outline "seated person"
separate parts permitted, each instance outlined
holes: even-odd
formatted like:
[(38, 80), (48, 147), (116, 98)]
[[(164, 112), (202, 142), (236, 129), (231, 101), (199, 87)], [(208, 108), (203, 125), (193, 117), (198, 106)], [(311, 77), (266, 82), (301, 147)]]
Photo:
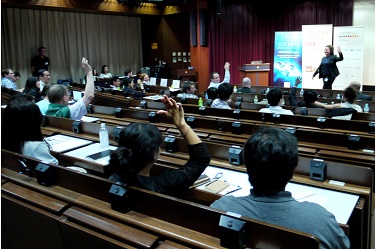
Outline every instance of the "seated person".
[(247, 77), (244, 77), (242, 81), (242, 85), (243, 87), (238, 89), (238, 93), (250, 93), (255, 94), (256, 92), (251, 89), (251, 79)]
[(39, 102), (42, 98), (42, 96), (40, 90), (40, 83), (38, 77), (36, 77), (32, 76), (27, 79), (26, 82), (23, 92), (24, 93), (30, 95), (34, 97), (34, 101), (35, 103)]
[(303, 93), (303, 102), (298, 102), (296, 98), (296, 91), (297, 87), (302, 81), (300, 77), (297, 77), (295, 81), (295, 85), (292, 88), (289, 94), (289, 100), (290, 106), (294, 106), (312, 108), (316, 108), (319, 106), (314, 105), (315, 101), (317, 101), (318, 95), (317, 91), (310, 89), (305, 90)]
[(182, 90), (183, 92), (178, 94), (177, 97), (182, 98), (189, 98), (198, 99), (198, 96), (196, 94), (196, 90), (197, 92), (194, 82), (189, 81), (185, 81), (187, 82), (184, 82)]
[[(348, 86), (344, 91), (343, 97), (344, 103), (339, 103), (332, 105), (326, 105), (317, 101), (318, 102), (315, 102), (316, 105), (325, 109), (329, 109), (346, 108), (352, 108), (358, 112), (363, 112), (362, 107), (357, 104), (354, 103), (356, 98), (356, 92), (352, 87)], [(334, 119), (351, 120), (352, 114), (352, 113), (344, 115), (331, 117)]]
[(2, 119), (2, 148), (27, 156), (32, 157), (47, 163), (58, 164), (58, 160), (50, 154), (50, 147), (44, 140), (41, 130), (41, 124), (44, 118), (40, 111), (38, 106), (34, 102), (32, 96), (20, 94), (15, 96), (13, 100), (6, 107), (3, 112)]
[(1, 86), (10, 89), (17, 90), (17, 86), (16, 85), (13, 81), (14, 74), (13, 70), (9, 68), (6, 68), (1, 71), (2, 76), (1, 81)]
[(159, 175), (153, 176), (150, 175), (151, 168), (158, 158), (160, 153), (160, 147), (163, 141), (162, 136), (158, 128), (151, 124), (139, 122), (130, 124), (120, 134), (119, 146), (117, 150), (112, 153), (109, 164), (110, 170), (113, 174), (109, 179), (114, 181), (145, 188), (157, 192), (177, 196), (183, 196), (189, 188), (193, 184), (206, 168), (210, 161), (210, 155), (201, 140), (185, 121), (184, 116), (184, 111), (181, 105), (177, 103), (172, 99), (165, 96), (162, 100), (166, 107), (166, 111), (162, 110), (157, 111), (158, 115), (165, 115), (172, 120), (183, 136), (187, 144), (189, 152), (190, 158), (185, 165), (177, 169), (166, 170)]
[(211, 207), (245, 216), (251, 218), (308, 233), (317, 236), (320, 241), (320, 248), (350, 248), (350, 241), (338, 224), (334, 216), (324, 208), (317, 204), (305, 201), (301, 203), (292, 197), (291, 193), (285, 190), (286, 185), (291, 178), (298, 163), (298, 142), (295, 136), (279, 128), (264, 126), (254, 133), (246, 142), (244, 146), (244, 160), (252, 189), (250, 191), (250, 195), (241, 197), (228, 196), (224, 196), (212, 203)]
[(137, 81), (137, 83), (139, 86), (139, 87), (143, 89), (143, 85), (150, 85), (150, 79), (148, 75), (149, 74), (143, 73), (142, 73)]
[[(122, 91), (123, 91), (125, 96), (133, 95), (135, 99), (136, 98), (141, 98), (145, 96), (145, 91), (142, 84), (138, 89), (136, 87), (135, 89), (134, 81), (131, 79), (133, 78), (125, 78), (124, 81), (124, 86)], [(141, 87), (143, 88), (140, 88)], [(141, 91), (138, 91), (139, 90)]]
[(45, 85), (41, 94), (43, 99), (36, 103), (36, 104), (39, 108), (42, 114), (45, 115), (47, 110), (50, 103), (48, 97), (48, 91), (50, 87), (53, 84), (49, 83)]
[(361, 86), (361, 83), (357, 81), (354, 81), (350, 83), (349, 86), (353, 88), (356, 92), (357, 96), (356, 100), (359, 100), (372, 101), (372, 96), (367, 94), (363, 94), (360, 90)]
[(230, 72), (229, 70), (230, 66), (229, 62), (226, 62), (224, 66), (225, 74), (223, 82), (220, 82), (220, 77), (219, 73), (216, 72), (212, 72), (210, 75), (210, 81), (211, 81), (208, 87), (208, 88), (213, 87), (218, 88), (220, 84), (221, 84), (225, 82), (230, 82)]
[(228, 83), (224, 82), (226, 83), (222, 83), (219, 85), (217, 93), (218, 93), (218, 98), (215, 99), (212, 104), (211, 107), (216, 108), (227, 109), (231, 109), (231, 107), (226, 103), (231, 101), (231, 96), (233, 92), (233, 86)]
[[(96, 69), (94, 68), (92, 68), (93, 78), (94, 82), (98, 80), (97, 79), (99, 78), (99, 76)], [(86, 84), (87, 80), (87, 75), (85, 75), (82, 82), (80, 83)]]
[(217, 90), (218, 92), (218, 89), (214, 87), (211, 87), (207, 89), (206, 94), (207, 94), (206, 98), (209, 99), (214, 100), (216, 99), (218, 95)]
[(110, 87), (114, 90), (121, 90), (121, 82), (119, 78), (120, 77), (114, 76), (111, 78), (112, 85), (111, 83)]
[(87, 81), (85, 87), (84, 96), (75, 103), (68, 106), (69, 98), (70, 98), (68, 90), (64, 85), (59, 84), (55, 84), (51, 86), (48, 92), (48, 98), (50, 102), (46, 115), (58, 116), (59, 117), (68, 118), (76, 120), (80, 120), (87, 112), (87, 107), (90, 103), (94, 97), (94, 84), (91, 66), (88, 63), (87, 59), (83, 57), (82, 60), (82, 66), (84, 70), (87, 75)]
[(106, 79), (112, 78), (112, 74), (110, 73), (109, 72), (109, 67), (107, 65), (103, 65), (102, 67), (101, 74), (100, 73), (99, 78)]
[(266, 113), (280, 114), (287, 115), (294, 115), (292, 111), (284, 109), (281, 107), (282, 99), (283, 96), (280, 89), (278, 88), (271, 88), (267, 94), (267, 99), (270, 106), (271, 107), (259, 109), (259, 112)]

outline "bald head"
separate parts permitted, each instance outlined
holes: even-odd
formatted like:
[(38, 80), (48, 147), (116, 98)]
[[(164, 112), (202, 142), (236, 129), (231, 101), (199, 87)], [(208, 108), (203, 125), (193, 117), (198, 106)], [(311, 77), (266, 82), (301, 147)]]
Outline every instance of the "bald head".
[(250, 78), (247, 77), (243, 78), (243, 79), (242, 83), (243, 87), (250, 87), (251, 86), (251, 82)]
[(356, 92), (359, 92), (361, 87), (361, 83), (357, 81), (354, 81), (350, 83), (349, 86), (353, 88)]

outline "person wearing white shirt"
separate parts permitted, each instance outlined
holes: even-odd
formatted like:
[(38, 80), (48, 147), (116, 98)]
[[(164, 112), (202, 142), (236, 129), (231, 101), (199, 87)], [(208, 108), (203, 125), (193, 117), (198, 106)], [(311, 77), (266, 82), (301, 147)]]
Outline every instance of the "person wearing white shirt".
[(112, 74), (110, 73), (109, 72), (109, 67), (107, 65), (103, 65), (102, 67), (101, 74), (100, 73), (99, 78), (103, 78), (107, 79), (112, 78)]
[(284, 109), (281, 107), (282, 99), (283, 96), (281, 90), (278, 88), (272, 88), (267, 94), (267, 98), (268, 102), (270, 105), (270, 107), (260, 109), (259, 112), (266, 113), (280, 114), (287, 115), (294, 115), (294, 113), (292, 111)]
[(229, 69), (230, 67), (230, 63), (228, 62), (226, 62), (224, 66), (225, 71), (224, 80), (222, 82), (220, 81), (220, 77), (219, 73), (215, 72), (212, 72), (210, 75), (210, 79), (211, 81), (209, 86), (208, 87), (208, 88), (213, 87), (218, 88), (219, 85), (224, 82), (226, 82), (230, 83), (230, 73)]
[[(314, 104), (325, 109), (348, 108), (352, 108), (358, 112), (363, 112), (362, 107), (357, 104), (354, 103), (357, 97), (357, 95), (355, 89), (350, 86), (344, 90), (343, 97), (344, 103), (339, 103), (332, 105), (326, 105), (320, 102), (316, 101)], [(352, 113), (344, 115), (331, 117), (334, 119), (351, 120), (352, 114)]]

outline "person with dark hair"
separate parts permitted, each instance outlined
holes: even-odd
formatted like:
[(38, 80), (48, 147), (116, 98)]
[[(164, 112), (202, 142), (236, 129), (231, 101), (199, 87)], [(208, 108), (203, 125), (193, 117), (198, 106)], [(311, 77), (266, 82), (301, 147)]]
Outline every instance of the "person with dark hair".
[(339, 56), (335, 55), (333, 46), (329, 45), (326, 45), (324, 51), (325, 57), (322, 58), (321, 63), (317, 69), (314, 73), (312, 77), (312, 80), (319, 72), (319, 78), (323, 78), (323, 89), (332, 89), (332, 85), (335, 79), (339, 74), (339, 71), (337, 67), (336, 62), (341, 61), (344, 59), (340, 46), (336, 47), (339, 54)]
[(69, 99), (70, 97), (68, 89), (64, 85), (60, 84), (55, 84), (50, 87), (48, 91), (48, 98), (50, 102), (46, 115), (50, 115), (77, 120), (80, 120), (87, 112), (87, 107), (90, 103), (94, 97), (94, 84), (91, 66), (88, 63), (87, 59), (83, 57), (82, 60), (82, 66), (84, 70), (87, 75), (87, 82), (85, 86), (84, 96), (73, 104), (68, 106)]
[(14, 74), (13, 70), (9, 68), (4, 68), (6, 69), (2, 69), (1, 74), (2, 75), (1, 82), (1, 86), (10, 89), (17, 90), (17, 86), (16, 85), (13, 81)]
[(128, 78), (132, 78), (133, 74), (131, 69), (126, 69), (124, 72), (124, 76)]
[(218, 88), (220, 84), (224, 83), (225, 82), (230, 82), (230, 70), (229, 72), (230, 67), (230, 63), (228, 62), (226, 62), (224, 66), (225, 73), (224, 78), (224, 79), (221, 83), (220, 80), (220, 76), (218, 72), (212, 72), (210, 75), (210, 81), (211, 81), (208, 87), (208, 88), (213, 87)]
[(303, 102), (298, 102), (296, 98), (296, 91), (297, 87), (302, 81), (300, 77), (297, 77), (295, 81), (295, 85), (292, 87), (288, 97), (289, 99), (289, 105), (292, 106), (304, 107), (311, 108), (315, 108), (319, 107), (314, 105), (315, 101), (317, 101), (318, 95), (317, 91), (310, 89), (305, 90), (303, 93)]
[(21, 76), (19, 72), (14, 72), (14, 77), (13, 75), (12, 80), (15, 84), (20, 80)]
[(350, 248), (350, 241), (338, 224), (334, 216), (324, 208), (317, 204), (305, 201), (301, 202), (295, 200), (290, 192), (285, 190), (286, 185), (291, 178), (298, 163), (298, 142), (296, 137), (283, 129), (265, 126), (260, 128), (245, 142), (243, 156), (249, 178), (249, 181), (252, 187), (248, 196), (239, 197), (229, 196), (224, 196), (212, 203), (211, 207), (221, 210), (234, 213), (251, 218), (311, 234), (317, 236), (320, 242), (320, 248)]
[[(353, 88), (349, 86), (344, 90), (343, 97), (343, 103), (339, 103), (331, 105), (326, 105), (317, 101), (318, 102), (315, 102), (316, 105), (325, 109), (330, 109), (347, 108), (351, 108), (355, 110), (357, 112), (363, 112), (361, 105), (355, 104), (356, 97), (356, 92)], [(352, 111), (351, 113), (343, 115), (336, 115), (331, 118), (335, 119), (351, 120), (352, 115)]]
[(208, 88), (206, 92), (207, 96), (207, 99), (215, 100), (216, 99), (218, 95), (217, 90), (218, 92), (218, 89), (214, 87), (209, 87), (211, 88)]
[(47, 84), (46, 84), (41, 93), (42, 98), (43, 99), (38, 102), (36, 102), (36, 104), (39, 108), (42, 114), (45, 115), (48, 109), (50, 102), (48, 98), (48, 91), (50, 87), (53, 84), (49, 83)]
[(26, 82), (23, 92), (24, 93), (30, 95), (34, 97), (34, 101), (35, 103), (39, 102), (42, 98), (40, 88), (40, 83), (37, 77), (32, 76), (27, 79)]
[(110, 73), (109, 72), (109, 67), (107, 65), (103, 65), (101, 71), (100, 76), (99, 74), (99, 78), (107, 79), (112, 78), (112, 74)]
[(121, 92), (121, 82), (118, 76), (113, 76), (111, 79), (112, 84), (109, 86), (114, 90), (120, 90)]
[(48, 144), (44, 141), (41, 129), (41, 125), (44, 118), (37, 105), (33, 102), (33, 98), (31, 96), (23, 94), (18, 94), (14, 98), (7, 106), (4, 110), (2, 116), (2, 148), (31, 157), (35, 158), (44, 162), (49, 163), (58, 164), (58, 160), (50, 154), (50, 149)]
[(181, 94), (180, 92), (177, 96), (177, 97), (182, 98), (187, 98), (198, 99), (198, 96), (196, 94), (197, 89), (196, 88), (195, 83), (190, 81), (188, 81), (184, 82)]
[(48, 66), (49, 68), (50, 62), (49, 57), (45, 56), (47, 55), (47, 49), (44, 47), (42, 46), (38, 48), (38, 55), (33, 58), (31, 62), (31, 71), (33, 76), (38, 77), (38, 71), (42, 69), (48, 71)]
[(363, 94), (360, 90), (361, 86), (361, 83), (357, 81), (354, 81), (350, 83), (349, 86), (353, 88), (356, 92), (357, 96), (356, 100), (359, 100), (372, 101), (372, 96), (367, 94)]
[(45, 85), (49, 83), (51, 78), (51, 77), (50, 73), (46, 70), (44, 69), (42, 69), (37, 72), (40, 84), (39, 89), (40, 87), (40, 91), (42, 91)]
[(185, 121), (184, 115), (184, 111), (181, 104), (177, 104), (174, 99), (164, 96), (162, 100), (167, 110), (158, 110), (157, 115), (165, 115), (172, 120), (186, 141), (190, 157), (187, 163), (183, 166), (177, 169), (164, 170), (161, 174), (153, 176), (150, 175), (151, 168), (158, 158), (163, 140), (160, 131), (153, 124), (139, 122), (130, 124), (120, 134), (118, 149), (112, 153), (109, 164), (110, 170), (112, 174), (109, 179), (113, 181), (145, 188), (153, 191), (170, 195), (182, 197), (191, 186), (203, 172), (210, 162), (210, 155), (201, 140)]
[(215, 99), (212, 103), (211, 107), (214, 108), (227, 109), (231, 109), (227, 102), (231, 100), (231, 96), (233, 92), (233, 86), (226, 82), (225, 83), (221, 83), (218, 88), (217, 95), (218, 93), (218, 98)]
[(287, 115), (294, 115), (294, 113), (292, 111), (284, 109), (281, 106), (283, 96), (281, 90), (278, 88), (271, 88), (267, 94), (267, 99), (270, 106), (265, 108), (260, 109), (259, 112), (266, 113), (280, 114)]

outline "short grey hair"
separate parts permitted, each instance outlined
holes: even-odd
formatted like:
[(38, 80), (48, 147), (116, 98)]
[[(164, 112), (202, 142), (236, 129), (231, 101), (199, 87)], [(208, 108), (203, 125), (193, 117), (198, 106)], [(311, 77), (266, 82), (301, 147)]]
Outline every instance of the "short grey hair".
[(248, 77), (244, 77), (246, 78), (243, 78), (242, 82), (243, 86), (250, 86), (251, 84), (251, 79)]

